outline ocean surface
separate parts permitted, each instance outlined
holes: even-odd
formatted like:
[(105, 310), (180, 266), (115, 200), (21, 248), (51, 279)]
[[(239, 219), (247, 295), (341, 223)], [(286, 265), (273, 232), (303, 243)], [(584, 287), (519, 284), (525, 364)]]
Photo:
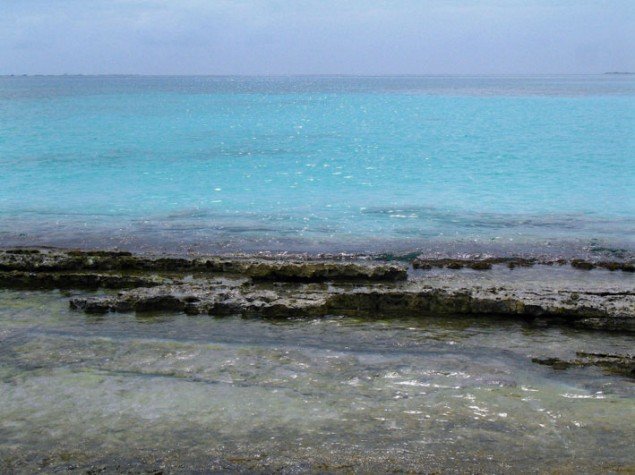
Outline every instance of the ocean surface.
[(581, 253), (606, 252), (621, 256), (635, 251), (635, 76), (596, 75), (592, 76), (408, 77), (147, 77), (126, 76), (0, 77), (0, 245), (50, 245), (188, 251), (392, 252), (412, 250)]

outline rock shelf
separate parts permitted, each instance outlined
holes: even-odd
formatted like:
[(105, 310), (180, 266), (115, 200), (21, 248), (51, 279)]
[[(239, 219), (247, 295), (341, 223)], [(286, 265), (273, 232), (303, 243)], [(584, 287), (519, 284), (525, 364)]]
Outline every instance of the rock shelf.
[[(226, 315), (235, 314), (277, 318), (341, 315), (368, 318), (383, 316), (444, 315), (493, 315), (604, 330), (635, 331), (635, 290), (629, 282), (619, 287), (545, 283), (538, 286), (514, 285), (504, 281), (478, 281), (456, 270), (452, 281), (422, 272), (410, 276), (407, 265), (352, 258), (344, 260), (305, 258), (274, 258), (201, 256), (192, 258), (143, 256), (117, 251), (68, 251), (44, 249), (16, 249), (0, 251), (0, 287), (27, 289), (108, 289), (120, 291), (70, 298), (70, 307), (89, 313), (171, 311), (192, 314)], [(494, 265), (502, 264), (510, 268), (541, 265), (531, 260), (518, 258), (476, 260), (445, 260), (434, 263), (435, 268), (486, 270)], [(423, 270), (433, 266), (430, 261), (415, 260), (412, 267)]]
[(116, 271), (136, 272), (189, 272), (211, 274), (217, 273), (242, 275), (255, 280), (266, 281), (316, 282), (325, 281), (390, 281), (405, 280), (408, 272), (404, 266), (393, 264), (347, 261), (322, 260), (272, 259), (241, 257), (225, 257), (211, 256), (194, 258), (137, 256), (127, 252), (93, 251), (59, 251), (28, 249), (0, 251), (0, 272), (47, 273), (108, 272)]

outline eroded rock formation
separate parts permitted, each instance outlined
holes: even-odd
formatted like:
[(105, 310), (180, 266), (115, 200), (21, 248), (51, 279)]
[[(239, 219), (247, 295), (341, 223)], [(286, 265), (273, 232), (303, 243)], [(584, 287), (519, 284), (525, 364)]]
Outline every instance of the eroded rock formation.
[[(420, 270), (418, 275), (409, 275), (407, 265), (352, 258), (345, 260), (303, 258), (208, 257), (189, 258), (136, 256), (126, 252), (19, 249), (0, 252), (0, 287), (35, 289), (108, 289), (120, 291), (71, 298), (70, 306), (88, 313), (166, 311), (216, 315), (240, 314), (267, 317), (292, 317), (334, 315), (346, 315), (359, 317), (472, 314), (505, 316), (549, 323), (555, 322), (597, 329), (635, 331), (635, 290), (630, 286), (600, 288), (576, 285), (557, 285), (527, 286), (476, 280), (461, 274), (451, 280), (430, 276)], [(497, 264), (513, 268), (545, 264), (522, 258), (473, 260), (415, 261), (413, 267), (419, 269), (434, 267), (487, 269)]]

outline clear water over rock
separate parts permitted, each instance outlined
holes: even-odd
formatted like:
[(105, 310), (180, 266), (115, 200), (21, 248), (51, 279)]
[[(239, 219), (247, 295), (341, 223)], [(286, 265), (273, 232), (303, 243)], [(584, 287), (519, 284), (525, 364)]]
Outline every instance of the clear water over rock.
[(632, 350), (632, 336), (552, 327), (538, 328), (507, 320), (437, 317), (363, 321), (336, 317), (278, 321), (175, 314), (86, 316), (69, 310), (66, 297), (56, 292), (0, 291), (0, 461), (3, 471), (18, 467), (24, 470), (74, 468), (116, 470), (117, 466), (147, 470), (324, 470), (328, 471), (414, 469), (453, 471), (528, 471), (595, 472), (632, 468), (633, 381), (597, 367), (573, 367), (560, 370), (531, 361), (535, 358), (575, 359), (577, 351), (624, 354)]

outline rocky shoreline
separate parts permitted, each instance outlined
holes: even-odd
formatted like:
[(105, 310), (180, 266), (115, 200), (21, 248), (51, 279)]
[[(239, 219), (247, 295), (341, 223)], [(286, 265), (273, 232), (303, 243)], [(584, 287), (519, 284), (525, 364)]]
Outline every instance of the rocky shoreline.
[[(70, 298), (71, 308), (90, 313), (167, 311), (215, 315), (242, 315), (278, 318), (340, 315), (364, 318), (430, 315), (489, 315), (523, 319), (542, 324), (562, 324), (583, 328), (635, 332), (635, 291), (631, 276), (633, 262), (590, 262), (517, 258), (486, 258), (442, 259), (416, 258), (410, 263), (381, 262), (368, 257), (350, 257), (343, 259), (300, 256), (228, 256), (162, 257), (137, 255), (119, 251), (90, 251), (43, 249), (8, 249), (0, 252), (0, 288), (27, 289), (106, 289), (99, 294)], [(477, 278), (500, 266), (517, 273), (525, 268), (538, 266), (545, 275), (557, 268), (568, 268), (578, 272), (617, 272), (625, 275), (621, 285), (604, 285), (602, 277), (594, 284), (563, 281), (547, 282), (531, 285), (514, 282), (507, 276), (486, 280)], [(430, 269), (443, 269), (442, 273), (429, 272)]]
[[(0, 473), (78, 471), (87, 473), (217, 471), (267, 472), (320, 471), (416, 471), (418, 467), (480, 471), (523, 471), (540, 452), (544, 466), (571, 473), (589, 467), (598, 472), (631, 468), (628, 421), (635, 370), (632, 337), (635, 330), (635, 275), (624, 268), (522, 257), (420, 257), (387, 260), (374, 256), (174, 256), (42, 248), (0, 250), (0, 301), (4, 404), (0, 416), (6, 420), (6, 443), (0, 446)], [(434, 435), (422, 446), (421, 434)]]

